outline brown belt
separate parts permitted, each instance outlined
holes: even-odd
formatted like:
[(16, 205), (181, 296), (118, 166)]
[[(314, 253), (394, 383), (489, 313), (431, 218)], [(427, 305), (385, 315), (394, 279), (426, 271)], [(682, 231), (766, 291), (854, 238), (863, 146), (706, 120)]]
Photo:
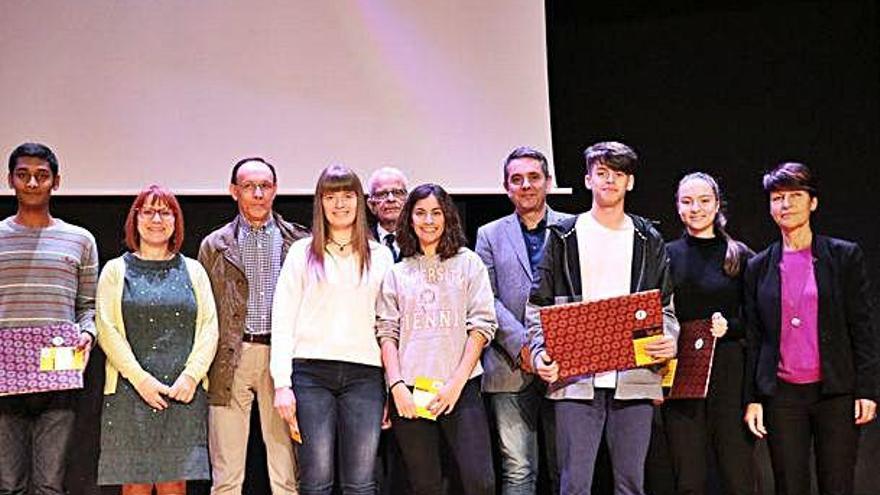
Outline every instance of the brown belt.
[(244, 333), (242, 339), (243, 342), (266, 345), (270, 345), (271, 341), (271, 334), (260, 334)]

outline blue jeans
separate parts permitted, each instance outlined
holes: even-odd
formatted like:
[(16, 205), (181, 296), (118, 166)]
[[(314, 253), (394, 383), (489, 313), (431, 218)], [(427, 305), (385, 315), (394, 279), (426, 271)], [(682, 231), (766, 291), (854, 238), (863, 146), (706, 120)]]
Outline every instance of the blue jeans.
[(317, 360), (295, 360), (292, 375), (293, 387), (297, 400), (297, 415), (303, 442), (299, 447), (300, 495), (329, 495), (333, 489), (335, 460), (339, 459), (340, 488), (344, 495), (376, 494), (377, 486), (374, 474), (385, 395), (382, 368), (345, 362)]
[(63, 484), (68, 446), (74, 429), (75, 411), (73, 407), (73, 396), (71, 392), (50, 392), (0, 398), (0, 493), (18, 495), (28, 493), (28, 484), (32, 486), (31, 495), (59, 495), (64, 493)]
[(539, 448), (538, 435), (539, 429), (543, 429), (546, 444), (547, 464), (553, 493), (556, 493), (557, 478), (555, 456), (555, 434), (553, 404), (543, 397), (545, 389), (537, 378), (521, 391), (506, 393), (486, 393), (489, 399), (491, 412), (497, 429), (501, 462), (501, 495), (535, 495), (539, 468)]
[(562, 400), (556, 402), (556, 413), (557, 453), (561, 471), (560, 486), (562, 495), (590, 495), (598, 448), (604, 435), (608, 446), (614, 477), (614, 495), (644, 495), (644, 466), (652, 431), (653, 406), (646, 400), (614, 400), (614, 389), (595, 389), (594, 400)]

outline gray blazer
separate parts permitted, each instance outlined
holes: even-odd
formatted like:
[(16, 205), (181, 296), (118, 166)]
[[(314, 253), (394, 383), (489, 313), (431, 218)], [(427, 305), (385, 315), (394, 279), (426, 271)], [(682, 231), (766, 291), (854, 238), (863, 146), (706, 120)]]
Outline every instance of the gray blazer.
[[(487, 267), (492, 288), (495, 298), (495, 306), (498, 322), (498, 328), (494, 339), (482, 354), (482, 364), (484, 371), (482, 378), (482, 391), (487, 392), (517, 392), (526, 387), (535, 377), (520, 370), (519, 352), (527, 340), (527, 330), (525, 326), (525, 309), (532, 284), (532, 275), (528, 254), (517, 214), (513, 213), (478, 228), (475, 250)], [(547, 207), (547, 224), (551, 225), (572, 215), (555, 211)]]

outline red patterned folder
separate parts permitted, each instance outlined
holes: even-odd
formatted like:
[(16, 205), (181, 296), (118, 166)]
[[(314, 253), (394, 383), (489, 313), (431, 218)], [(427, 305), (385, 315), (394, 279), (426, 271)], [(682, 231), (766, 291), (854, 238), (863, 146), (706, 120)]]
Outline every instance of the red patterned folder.
[(705, 398), (707, 394), (712, 368), (716, 339), (711, 333), (711, 320), (698, 320), (681, 323), (681, 329), (678, 341), (677, 363), (675, 366), (672, 384), (667, 399), (682, 399)]
[(83, 370), (41, 371), (41, 356), (46, 349), (76, 346), (80, 335), (79, 327), (71, 322), (41, 327), (0, 328), (3, 344), (0, 348), (0, 395), (14, 395), (50, 391), (54, 391), (83, 388)]
[(559, 305), (541, 308), (540, 315), (544, 333), (547, 352), (560, 366), (560, 380), (597, 372), (628, 369), (637, 367), (633, 340), (662, 334), (663, 315), (659, 290), (652, 290), (613, 298)]

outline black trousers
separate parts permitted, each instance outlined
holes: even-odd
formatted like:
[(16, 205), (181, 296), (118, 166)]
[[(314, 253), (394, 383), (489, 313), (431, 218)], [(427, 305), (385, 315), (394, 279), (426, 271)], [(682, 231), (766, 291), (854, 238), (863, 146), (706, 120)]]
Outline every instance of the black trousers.
[(725, 495), (752, 495), (755, 491), (754, 439), (743, 421), (742, 384), (744, 361), (744, 348), (737, 342), (721, 342), (716, 349), (707, 399), (679, 400), (667, 400), (661, 408), (667, 444), (675, 478), (675, 492), (679, 495), (704, 495), (707, 490), (708, 452), (714, 452)]
[(851, 495), (854, 491), (854, 477), (859, 431), (854, 422), (854, 397), (850, 395), (822, 396), (819, 383), (802, 385), (786, 383), (780, 380), (775, 395), (764, 400), (765, 425), (768, 430), (768, 443), (774, 475), (777, 495), (798, 495), (810, 493), (810, 469), (809, 460), (811, 447), (815, 450), (816, 470), (820, 493), (824, 495)]
[(424, 419), (406, 419), (398, 416), (395, 405), (391, 405), (393, 427), (414, 495), (440, 495), (443, 490), (443, 467), (441, 451), (442, 437), (448, 447), (457, 467), (465, 495), (494, 495), (495, 491), (493, 467), (488, 422), (480, 391), (480, 377), (467, 381), (451, 414), (439, 416), (436, 422)]

